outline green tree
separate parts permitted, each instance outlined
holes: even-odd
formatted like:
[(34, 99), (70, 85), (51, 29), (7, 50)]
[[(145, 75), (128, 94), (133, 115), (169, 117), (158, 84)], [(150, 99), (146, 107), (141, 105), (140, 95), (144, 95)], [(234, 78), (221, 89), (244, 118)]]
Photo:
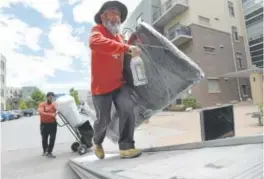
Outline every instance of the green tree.
[(45, 95), (40, 89), (36, 89), (31, 95), (31, 101), (27, 102), (30, 103), (32, 104), (30, 105), (34, 108), (37, 108), (39, 104), (45, 100)]
[(76, 104), (79, 105), (80, 105), (79, 94), (78, 96), (78, 91), (73, 88), (71, 88), (69, 92), (70, 92), (70, 94), (74, 99)]
[(6, 109), (7, 111), (12, 110), (12, 106), (8, 103), (6, 105)]
[(35, 108), (35, 101), (34, 101), (30, 99), (31, 100), (25, 100), (25, 103), (28, 108)]
[(24, 100), (21, 100), (19, 103), (19, 108), (23, 110), (23, 109), (27, 109), (28, 108)]

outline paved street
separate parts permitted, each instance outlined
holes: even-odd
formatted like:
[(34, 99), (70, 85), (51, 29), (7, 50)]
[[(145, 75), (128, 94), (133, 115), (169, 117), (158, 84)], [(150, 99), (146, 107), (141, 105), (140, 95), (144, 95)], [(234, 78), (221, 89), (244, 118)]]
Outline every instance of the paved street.
[(71, 179), (78, 179), (74, 172), (66, 165), (69, 158), (76, 156), (78, 154), (75, 154), (70, 151), (70, 147), (71, 143), (74, 139), (66, 129), (66, 128), (59, 129), (58, 132), (57, 143), (55, 147), (55, 151), (57, 158), (53, 160), (41, 156), (41, 147), (39, 129), (39, 121), (38, 116), (33, 116), (35, 117), (23, 118), (18, 120), (7, 122), (2, 123), (1, 128), (1, 150), (2, 158), (1, 162), (2, 168), (2, 179), (18, 179), (16, 178), (25, 179), (40, 179), (50, 177), (56, 179), (70, 178)]
[[(5, 179), (43, 179), (49, 177), (56, 179), (76, 179), (78, 178), (67, 165), (68, 158), (69, 159), (80, 155), (71, 152), (70, 146), (74, 139), (66, 127), (58, 129), (58, 133), (54, 152), (58, 157), (55, 159), (49, 159), (41, 156), (41, 148), (39, 128), (39, 121), (38, 116), (33, 116), (35, 117), (24, 118), (17, 120), (1, 123), (1, 150), (2, 158), (1, 162), (2, 166), (2, 178)], [(199, 110), (196, 111), (176, 113), (172, 112), (161, 113), (151, 119), (149, 124), (145, 124), (136, 130), (136, 145), (140, 148), (144, 148), (176, 144), (187, 143), (201, 140), (199, 116)], [(248, 105), (244, 106), (239, 106), (234, 109), (235, 113), (236, 135), (241, 136), (259, 134), (263, 132), (263, 127), (257, 126), (257, 119), (252, 119), (248, 113), (256, 112), (256, 106)], [(117, 146), (112, 143), (107, 139), (104, 143), (105, 150), (109, 151), (118, 150)]]

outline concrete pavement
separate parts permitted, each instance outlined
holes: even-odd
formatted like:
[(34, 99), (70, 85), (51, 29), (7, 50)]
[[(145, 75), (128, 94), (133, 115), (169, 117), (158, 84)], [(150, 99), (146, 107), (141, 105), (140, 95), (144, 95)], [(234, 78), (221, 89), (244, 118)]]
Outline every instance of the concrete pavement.
[(4, 179), (45, 179), (49, 178), (60, 179), (70, 178), (73, 179), (78, 179), (77, 175), (70, 168), (67, 164), (69, 158), (79, 156), (76, 154), (71, 152), (70, 148), (71, 142), (75, 140), (66, 129), (67, 128), (63, 128), (58, 130), (58, 136), (56, 144), (54, 151), (57, 156), (57, 159), (49, 159), (40, 155), (42, 154), (40, 135), (39, 130), (39, 121), (38, 116), (35, 116), (27, 118), (22, 118), (18, 120), (1, 123), (1, 178)]

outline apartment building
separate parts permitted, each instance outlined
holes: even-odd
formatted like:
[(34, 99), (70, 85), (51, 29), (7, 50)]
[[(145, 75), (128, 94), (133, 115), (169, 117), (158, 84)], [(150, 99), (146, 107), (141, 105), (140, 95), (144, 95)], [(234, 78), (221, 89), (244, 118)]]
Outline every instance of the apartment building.
[(263, 0), (242, 0), (243, 4), (243, 8), (247, 33), (249, 44), (250, 52), (252, 61), (253, 62), (251, 63), (257, 67), (263, 68)]
[(21, 88), (13, 87), (6, 87), (6, 102), (7, 110), (10, 109), (18, 109), (19, 107), (19, 102), (22, 96)]
[(248, 50), (248, 45), (245, 40), (245, 26), (241, 0), (216, 0), (212, 1), (204, 0), (143, 0), (128, 19), (123, 26), (124, 28), (129, 27), (134, 27), (139, 21), (143, 21), (149, 23), (165, 36), (182, 51), (193, 60), (202, 68), (206, 75), (205, 79), (191, 90), (191, 95), (195, 97), (201, 106), (207, 106), (214, 105), (218, 103), (228, 103), (231, 101), (236, 101), (245, 100), (251, 97), (249, 78), (220, 78), (224, 74), (245, 70), (251, 65)]
[(15, 87), (6, 87), (6, 98), (21, 98), (22, 97), (22, 93), (21, 88)]
[(39, 88), (35, 87), (36, 86), (25, 86), (27, 87), (23, 87), (21, 88), (22, 96), (23, 99), (27, 99), (31, 98), (32, 93)]
[(1, 95), (0, 99), (1, 103), (1, 110), (5, 110), (6, 108), (6, 92), (5, 94), (6, 86), (6, 61), (7, 61), (5, 56), (1, 54)]

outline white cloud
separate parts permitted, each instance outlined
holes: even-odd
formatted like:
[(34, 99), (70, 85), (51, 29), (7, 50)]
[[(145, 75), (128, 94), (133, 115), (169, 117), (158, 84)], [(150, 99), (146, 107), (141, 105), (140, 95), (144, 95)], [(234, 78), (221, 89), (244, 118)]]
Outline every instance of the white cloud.
[[(95, 0), (91, 1), (87, 0), (82, 0), (82, 2), (75, 7), (73, 11), (75, 21), (82, 23), (88, 22), (89, 23), (93, 23), (94, 25), (94, 17), (97, 12), (104, 2), (109, 1), (107, 0)], [(128, 8), (129, 14), (132, 12), (133, 12), (136, 7), (141, 1), (142, 0), (122, 0), (119, 2), (123, 2)]]
[(38, 44), (39, 38), (43, 32), (40, 28), (31, 27), (25, 23), (18, 19), (13, 18), (5, 16), (0, 16), (0, 34), (5, 34), (0, 37), (1, 43), (1, 52), (7, 59), (7, 86), (17, 86), (30, 85), (43, 86), (46, 82), (47, 76), (54, 76), (55, 70), (59, 69), (66, 71), (73, 71), (72, 64), (73, 56), (82, 58), (84, 62), (89, 61), (89, 55), (88, 57), (84, 43), (77, 41), (77, 39), (70, 34), (72, 30), (70, 26), (65, 24), (55, 24), (51, 29), (49, 35), (53, 48), (44, 50), (44, 56), (36, 56), (20, 53), (16, 51), (21, 46), (26, 46), (32, 50), (36, 50), (40, 49)]
[(83, 34), (85, 31), (85, 27), (79, 27), (81, 28), (77, 28), (73, 31), (78, 34)]
[(17, 19), (11, 17), (7, 17), (2, 15), (0, 18), (1, 26), (0, 32), (2, 34), (0, 38), (2, 43), (1, 44), (1, 50), (3, 49), (7, 49), (14, 50), (20, 46), (22, 45), (26, 45), (34, 50), (36, 50), (40, 49), (38, 42), (40, 36), (42, 32), (42, 30), (38, 28), (33, 27), (29, 27), (28, 25), (21, 21)]
[(23, 3), (25, 6), (29, 6), (35, 9), (41, 13), (42, 13), (44, 17), (49, 18), (61, 18), (62, 15), (61, 12), (58, 12), (59, 8), (59, 0), (1, 0), (0, 3), (0, 7), (10, 7), (11, 4)]
[(51, 31), (48, 36), (50, 41), (57, 52), (60, 53), (70, 56), (79, 57), (86, 51), (87, 51), (83, 42), (78, 41), (78, 40), (76, 37), (72, 36), (72, 28), (70, 25), (66, 24), (54, 24), (56, 25), (52, 26)]
[(81, 1), (82, 0), (68, 0), (69, 4), (72, 5), (73, 5)]
[(73, 31), (72, 27), (68, 24), (54, 24), (56, 25), (52, 26), (51, 30), (48, 36), (50, 41), (54, 48), (54, 50), (58, 53), (66, 55), (64, 56), (69, 56), (77, 58), (80, 58), (82, 62), (84, 67), (89, 67), (90, 57), (89, 50), (87, 46), (76, 37), (72, 35), (72, 31)]

